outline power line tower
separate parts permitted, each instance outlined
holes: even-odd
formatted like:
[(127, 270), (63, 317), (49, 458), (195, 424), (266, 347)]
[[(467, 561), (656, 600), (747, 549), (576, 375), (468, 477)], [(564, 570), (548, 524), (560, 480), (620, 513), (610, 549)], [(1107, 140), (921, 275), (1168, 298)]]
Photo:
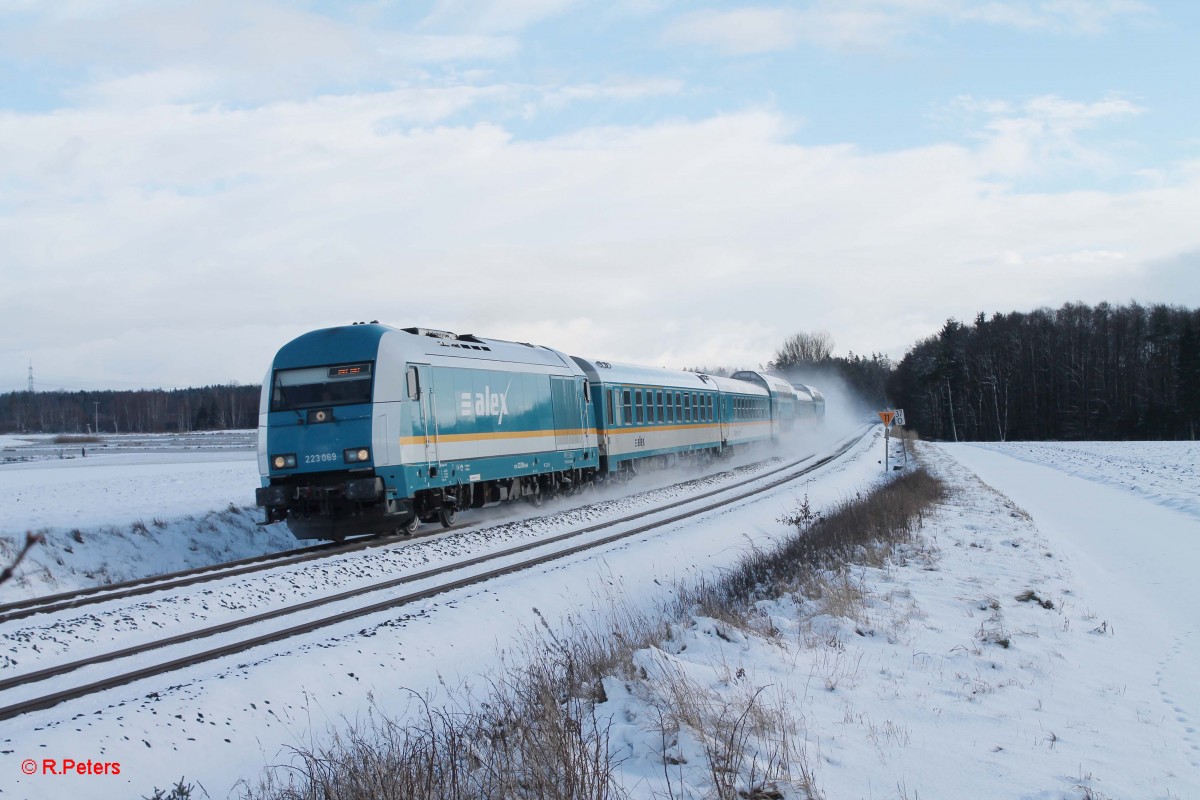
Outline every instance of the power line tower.
[(29, 362), (28, 372), (27, 391), (32, 394), (34, 390), (34, 381), (32, 361), (31, 358)]

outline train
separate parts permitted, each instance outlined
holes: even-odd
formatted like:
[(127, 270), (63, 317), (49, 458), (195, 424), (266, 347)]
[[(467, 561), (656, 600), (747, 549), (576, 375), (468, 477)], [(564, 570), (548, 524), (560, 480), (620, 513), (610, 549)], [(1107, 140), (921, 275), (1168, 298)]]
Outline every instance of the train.
[(371, 321), (310, 331), (285, 344), (276, 354), (263, 382), (258, 427), (258, 462), (261, 480), (255, 503), (265, 511), (264, 525), (284, 520), (296, 538), (342, 541), (346, 536), (413, 533), (421, 522), (454, 526), (458, 512), (516, 499), (539, 505), (553, 495), (577, 491), (690, 459), (708, 461), (752, 444), (776, 439), (799, 426), (822, 421), (825, 401), (817, 390), (762, 372), (745, 371), (726, 377), (581, 358), (544, 346), (415, 327), (397, 328)]

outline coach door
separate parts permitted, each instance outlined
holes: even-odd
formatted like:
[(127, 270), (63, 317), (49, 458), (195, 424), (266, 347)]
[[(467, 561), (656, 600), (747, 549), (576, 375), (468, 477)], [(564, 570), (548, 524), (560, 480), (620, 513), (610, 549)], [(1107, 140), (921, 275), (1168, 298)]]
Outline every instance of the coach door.
[(576, 449), (584, 446), (584, 432), (586, 428), (586, 409), (583, 396), (583, 381), (575, 377), (565, 377), (551, 376), (551, 395), (554, 420), (556, 449)]
[(733, 409), (734, 399), (730, 396), (719, 392), (714, 399), (716, 406), (716, 411), (719, 422), (719, 426), (721, 441), (723, 446), (728, 442), (730, 431), (730, 421), (733, 414)]
[(424, 461), (435, 466), (440, 466), (438, 442), (438, 430), (431, 367), (425, 364), (411, 364), (407, 374), (407, 387), (409, 399), (415, 402), (416, 406), (412, 415), (414, 437), (424, 441)]

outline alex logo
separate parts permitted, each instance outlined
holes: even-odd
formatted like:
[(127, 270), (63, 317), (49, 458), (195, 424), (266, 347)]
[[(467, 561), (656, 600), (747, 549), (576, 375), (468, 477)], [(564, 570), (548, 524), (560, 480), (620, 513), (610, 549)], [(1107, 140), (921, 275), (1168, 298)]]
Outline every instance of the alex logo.
[(467, 417), (473, 414), (477, 417), (496, 417), (498, 425), (503, 423), (504, 417), (508, 414), (507, 399), (508, 386), (504, 392), (494, 392), (486, 386), (484, 392), (478, 393), (463, 392), (460, 396), (460, 416)]

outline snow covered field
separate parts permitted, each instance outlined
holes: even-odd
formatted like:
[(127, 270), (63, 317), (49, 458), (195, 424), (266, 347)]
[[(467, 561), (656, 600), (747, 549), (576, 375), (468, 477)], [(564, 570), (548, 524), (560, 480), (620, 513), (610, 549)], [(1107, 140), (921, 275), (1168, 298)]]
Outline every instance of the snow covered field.
[(185, 434), (104, 436), (102, 443), (55, 445), (51, 436), (0, 436), (0, 559), (8, 560), (24, 541), (26, 530), (45, 533), (46, 543), (32, 550), (13, 581), (0, 586), (0, 602), (153, 575), (293, 548), (297, 541), (281, 526), (255, 527), (262, 514), (254, 507), (254, 489), (259, 485), (254, 431)]
[[(817, 788), (831, 798), (1001, 797), (1038, 798), (1183, 798), (1200, 796), (1200, 690), (1196, 685), (1200, 648), (1194, 617), (1200, 592), (1190, 574), (1200, 555), (1200, 520), (1188, 509), (1197, 492), (1193, 445), (1122, 443), (1117, 458), (1104, 458), (1104, 445), (923, 445), (922, 461), (951, 484), (954, 492), (924, 530), (924, 543), (888, 569), (854, 571), (870, 599), (864, 620), (834, 619), (793, 600), (762, 604), (779, 633), (769, 639), (723, 630), (711, 620), (695, 619), (661, 647), (638, 655), (647, 670), (678, 670), (731, 700), (760, 688), (787, 706)], [(793, 511), (805, 494), (822, 509), (881, 480), (879, 433), (807, 482), (620, 544), (326, 631), (0, 723), (0, 797), (136, 797), (186, 776), (215, 798), (228, 797), (238, 779), (254, 781), (263, 765), (287, 762), (289, 746), (305, 746), (374, 708), (400, 714), (415, 696), (477, 679), (513, 641), (547, 621), (601, 619), (613, 600), (651, 609), (672, 593), (672, 585), (720, 570), (752, 546), (762, 546), (786, 532), (780, 516)], [(139, 611), (115, 609), (74, 619), (64, 612), (35, 632), (29, 619), (0, 627), (9, 659), (82, 652), (138, 629), (170, 627), (169, 608), (207, 601), (211, 586)], [(613, 681), (602, 713), (611, 713), (623, 785), (636, 798), (665, 797), (662, 742), (650, 735), (653, 707), (637, 689)], [(24, 759), (67, 758), (121, 763), (121, 775), (23, 776)], [(707, 788), (694, 741), (673, 744), (673, 785), (699, 798)], [(174, 507), (183, 515), (225, 510), (246, 484), (231, 476), (225, 489)], [(23, 484), (22, 503), (45, 504), (35, 482), (0, 467), (0, 491)], [(161, 510), (132, 508), (103, 522), (117, 526), (168, 515)], [(179, 464), (153, 470), (165, 487), (182, 471), (192, 486), (208, 484)], [(229, 453), (223, 468), (256, 477), (253, 460)], [(410, 551), (415, 563), (448, 541), (437, 537)], [(339, 569), (372, 571), (382, 556), (374, 553)], [(6, 536), (30, 523), (5, 516)], [(237, 613), (235, 606), (213, 601), (213, 613)], [(381, 569), (409, 570), (400, 555)], [(254, 587), (237, 589), (252, 606)], [(98, 527), (83, 508), (76, 520)]]

